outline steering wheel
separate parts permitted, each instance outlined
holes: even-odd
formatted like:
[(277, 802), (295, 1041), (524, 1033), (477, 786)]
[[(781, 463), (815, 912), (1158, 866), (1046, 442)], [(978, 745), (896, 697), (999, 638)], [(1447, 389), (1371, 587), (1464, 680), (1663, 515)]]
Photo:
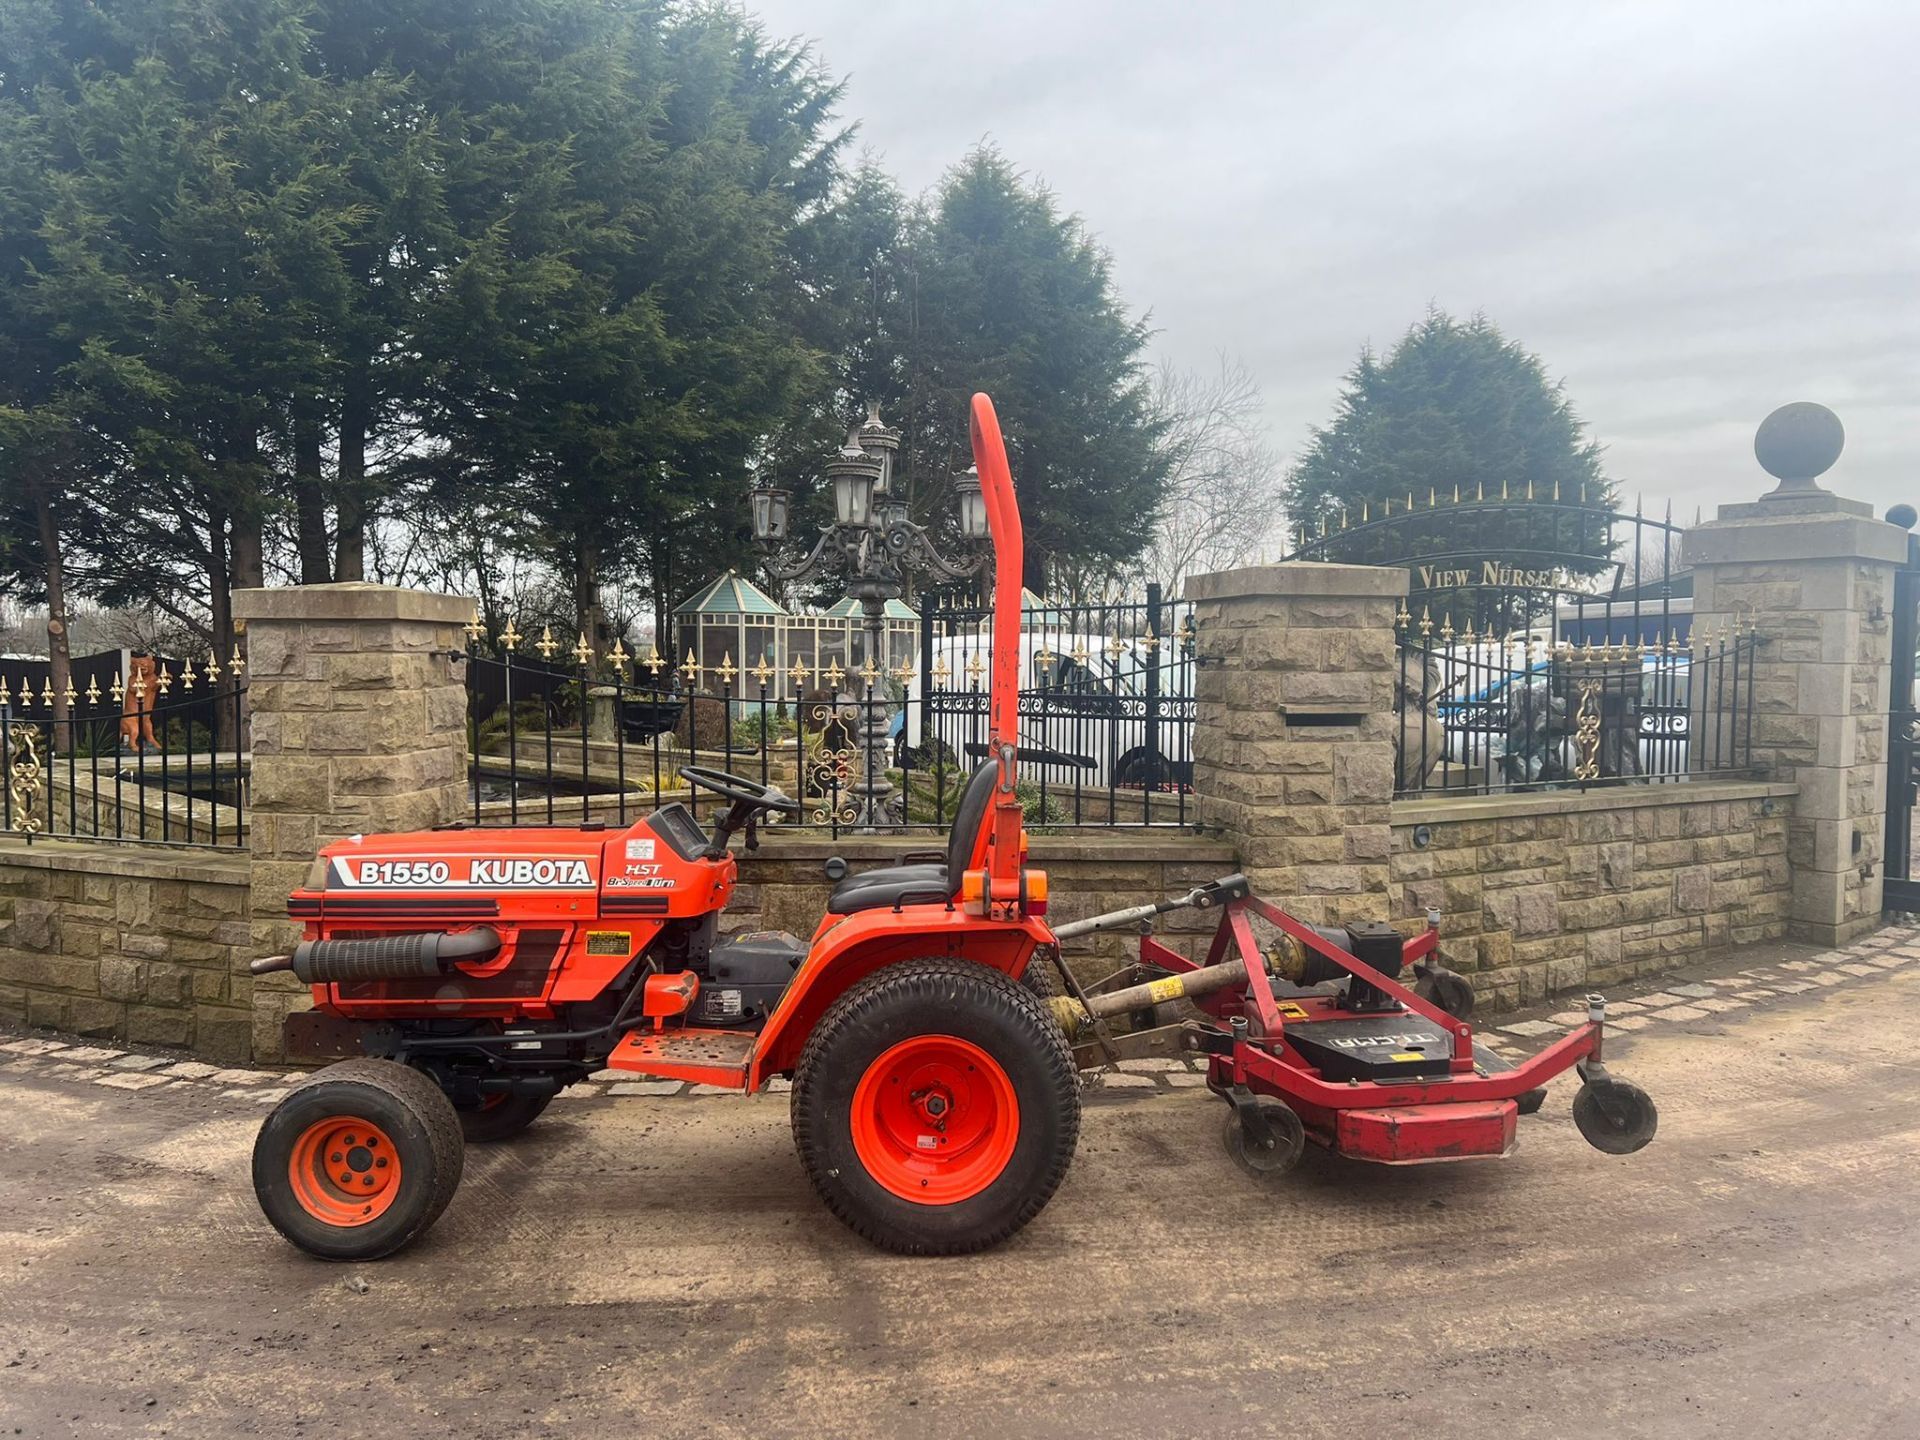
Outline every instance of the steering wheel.
[(682, 766), (678, 772), (679, 776), (695, 785), (709, 789), (738, 804), (797, 816), (804, 812), (804, 805), (778, 789), (731, 773), (697, 766)]

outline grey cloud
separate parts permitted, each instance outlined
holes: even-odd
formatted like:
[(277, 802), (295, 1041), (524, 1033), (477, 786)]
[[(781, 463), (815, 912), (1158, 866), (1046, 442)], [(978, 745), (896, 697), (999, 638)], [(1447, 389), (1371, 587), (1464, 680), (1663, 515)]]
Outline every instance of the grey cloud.
[(1833, 405), (1849, 428), (1848, 449), (1829, 483), (1877, 506), (1920, 497), (1911, 438), (1920, 430), (1920, 101), (1909, 70), (1920, 45), (1920, 8), (1907, 3), (1583, 4), (856, 4), (851, 0), (765, 0), (751, 6), (776, 33), (811, 36), (831, 69), (850, 78), (846, 112), (909, 188), (923, 187), (979, 137), (989, 136), (1081, 213), (1114, 253), (1125, 294), (1160, 327), (1155, 350), (1181, 364), (1204, 367), (1218, 351), (1243, 358), (1264, 384), (1274, 442), (1290, 451), (1331, 411), (1340, 377), (1363, 342), (1389, 346), (1430, 301), (1459, 314), (1483, 309), (1560, 376), (1629, 489), (1674, 501), (1678, 512), (1751, 497), (1770, 483), (1751, 460), (1751, 430), (1772, 406), (1803, 397)]

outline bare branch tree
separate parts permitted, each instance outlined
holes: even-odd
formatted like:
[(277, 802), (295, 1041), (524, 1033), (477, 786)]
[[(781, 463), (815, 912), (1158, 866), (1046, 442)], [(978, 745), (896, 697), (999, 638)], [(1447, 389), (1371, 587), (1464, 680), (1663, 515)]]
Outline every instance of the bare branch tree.
[(1167, 427), (1162, 442), (1170, 457), (1167, 501), (1150, 545), (1137, 562), (1135, 581), (1158, 580), (1172, 596), (1188, 575), (1254, 563), (1264, 551), (1283, 548), (1286, 533), (1279, 496), (1281, 461), (1265, 440), (1259, 384), (1243, 364), (1222, 356), (1213, 372), (1187, 371), (1163, 363), (1154, 380), (1155, 404)]

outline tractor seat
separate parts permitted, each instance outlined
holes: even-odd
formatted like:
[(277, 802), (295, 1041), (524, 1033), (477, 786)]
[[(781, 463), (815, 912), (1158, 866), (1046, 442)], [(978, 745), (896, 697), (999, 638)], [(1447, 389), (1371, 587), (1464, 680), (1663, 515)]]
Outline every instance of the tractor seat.
[(838, 884), (828, 899), (827, 913), (841, 915), (905, 904), (946, 902), (958, 894), (961, 880), (977, 854), (990, 809), (997, 763), (989, 759), (973, 771), (954, 814), (945, 864), (918, 864), (883, 867), (849, 877)]

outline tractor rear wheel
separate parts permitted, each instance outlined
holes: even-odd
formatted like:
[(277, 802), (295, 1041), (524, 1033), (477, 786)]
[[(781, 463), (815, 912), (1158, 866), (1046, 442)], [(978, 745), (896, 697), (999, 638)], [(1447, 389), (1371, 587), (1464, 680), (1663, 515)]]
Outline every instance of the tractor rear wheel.
[(1023, 971), (1020, 983), (1044, 1003), (1065, 993), (1051, 957), (1036, 951)]
[(457, 1189), (463, 1166), (463, 1145), (457, 1112), (429, 1077), (392, 1061), (353, 1059), (328, 1066), (293, 1088), (268, 1116), (256, 1140), (252, 1160), (254, 1187), (264, 1214), (286, 1239), (313, 1256), (330, 1260), (364, 1260), (382, 1257), (404, 1247), (433, 1224)]
[(1043, 1003), (1022, 984), (979, 963), (944, 958), (907, 961), (885, 968), (853, 987), (819, 1020), (796, 1066), (791, 1106), (794, 1141), (811, 1183), (833, 1213), (863, 1238), (896, 1253), (942, 1255), (975, 1252), (1010, 1237), (1039, 1213), (1067, 1173), (1077, 1141), (1081, 1095), (1070, 1048)]

